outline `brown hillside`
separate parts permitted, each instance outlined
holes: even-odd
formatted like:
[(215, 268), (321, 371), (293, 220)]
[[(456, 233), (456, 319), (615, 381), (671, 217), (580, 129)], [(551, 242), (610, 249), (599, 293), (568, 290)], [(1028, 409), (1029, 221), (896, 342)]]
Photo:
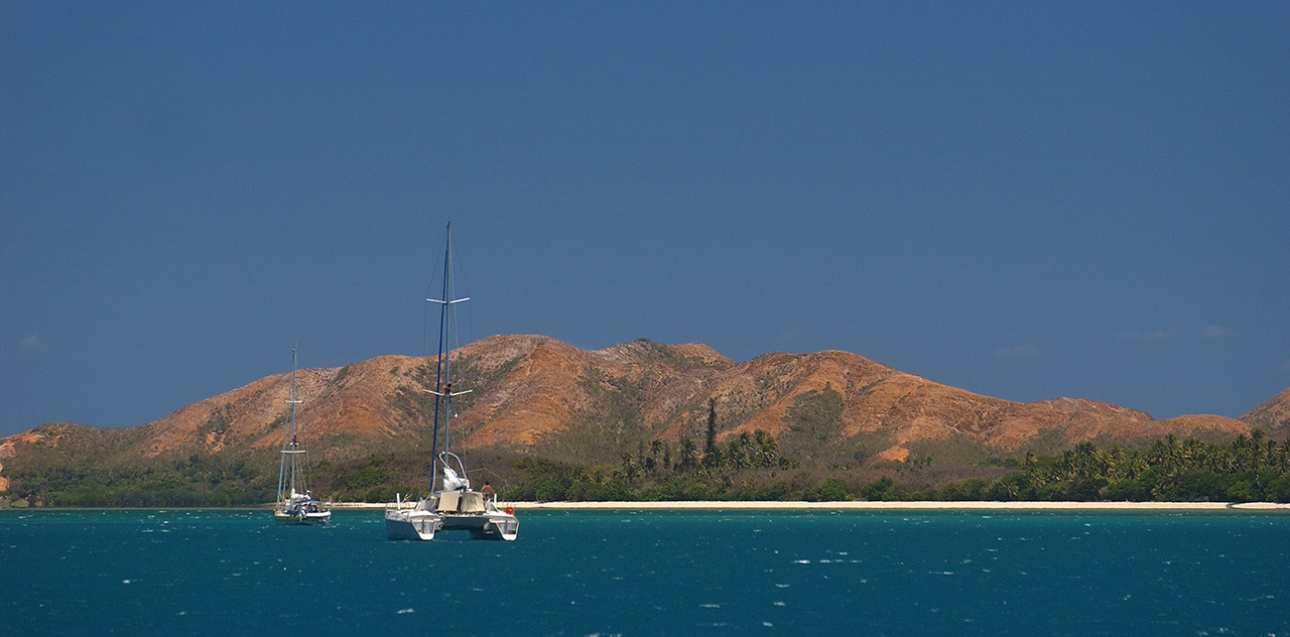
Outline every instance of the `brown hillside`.
[[(286, 372), (257, 380), (246, 386), (188, 405), (165, 417), (141, 426), (149, 433), (139, 452), (145, 456), (154, 456), (167, 451), (221, 451), (227, 448), (272, 448), (280, 445), (290, 386), (290, 372)], [(297, 397), (301, 402), (297, 412), (297, 423), (305, 442), (336, 433), (389, 436), (409, 427), (387, 403), (387, 398), (403, 387), (410, 387), (414, 384), (404, 374), (425, 360), (404, 356), (382, 356), (340, 368), (322, 369), (302, 369), (297, 371)]]
[(573, 391), (585, 361), (585, 352), (553, 339), (531, 336), (495, 336), (466, 346), (454, 352), (454, 359), (477, 358), (478, 364), (488, 369), (509, 368), (498, 382), (487, 388), (481, 388), (470, 409), (460, 415), (457, 423), (462, 432), (469, 432), (462, 442), (464, 446), (515, 445), (532, 445), (538, 437), (555, 432), (567, 419), (571, 406), (577, 404), (578, 398)]
[(568, 424), (572, 413), (590, 408), (591, 398), (583, 384), (593, 382), (599, 387), (613, 393), (618, 382), (641, 388), (646, 396), (641, 415), (648, 429), (666, 422), (669, 416), (698, 398), (708, 380), (719, 370), (732, 366), (733, 362), (704, 345), (662, 345), (643, 340), (594, 351), (585, 351), (543, 336), (500, 336), (484, 339), (453, 352), (453, 359), (480, 365), (487, 371), (509, 364), (506, 374), (480, 390), (480, 394), (456, 422), (465, 435), (461, 442), (465, 448), (498, 445), (527, 447), (538, 443), (543, 437), (558, 436)]
[(1290, 435), (1290, 387), (1278, 393), (1270, 400), (1241, 416), (1240, 420), (1253, 427), (1261, 429), (1275, 436), (1283, 438)]
[[(452, 351), (456, 390), (472, 390), (454, 400), (454, 446), (463, 449), (486, 447), (576, 449), (577, 445), (550, 445), (563, 437), (588, 434), (586, 427), (611, 417), (635, 439), (703, 439), (711, 400), (717, 412), (718, 441), (758, 430), (782, 437), (793, 424), (793, 410), (804, 398), (837, 395), (841, 410), (826, 424), (835, 443), (862, 436), (879, 444), (888, 458), (904, 458), (909, 444), (957, 440), (1007, 452), (1038, 444), (1069, 445), (1092, 439), (1132, 440), (1174, 434), (1182, 437), (1203, 433), (1230, 436), (1250, 431), (1251, 425), (1284, 432), (1290, 408), (1290, 389), (1238, 420), (1216, 416), (1187, 416), (1158, 420), (1142, 412), (1092, 400), (1066, 398), (1020, 403), (984, 396), (899, 371), (851, 353), (830, 351), (803, 354), (769, 353), (739, 364), (700, 344), (669, 345), (640, 340), (590, 352), (544, 336), (514, 335), (488, 337)], [(433, 403), (423, 389), (433, 384), (433, 358), (386, 355), (338, 368), (297, 371), (298, 417), (303, 444), (313, 453), (354, 455), (425, 440), (432, 419)], [(176, 453), (271, 450), (280, 444), (290, 376), (286, 371), (184, 407), (153, 423), (116, 430), (52, 423), (0, 440), (0, 449), (11, 457), (28, 447), (51, 448), (71, 440), (89, 449), (109, 447), (134, 457)], [(865, 453), (880, 453), (867, 444)]]

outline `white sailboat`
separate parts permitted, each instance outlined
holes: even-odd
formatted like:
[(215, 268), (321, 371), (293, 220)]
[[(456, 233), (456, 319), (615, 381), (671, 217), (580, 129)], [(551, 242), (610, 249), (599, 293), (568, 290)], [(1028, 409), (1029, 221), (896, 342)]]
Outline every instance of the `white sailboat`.
[(313, 498), (306, 488), (303, 455), (306, 451), (299, 445), (296, 418), (296, 405), (301, 402), (296, 395), (296, 379), (297, 355), (294, 347), (292, 353), (293, 364), (281, 455), (277, 500), (273, 513), (275, 521), (280, 524), (297, 524), (314, 525), (328, 523), (331, 514), (327, 507)]
[[(519, 524), (512, 507), (497, 508), (496, 496), (486, 482), (482, 490), (473, 490), (462, 459), (449, 449), (451, 399), (471, 390), (453, 391), (450, 358), (446, 353), (453, 336), (454, 306), (470, 297), (454, 298), (452, 278), (451, 225), (449, 223), (445, 251), (442, 299), (426, 299), (441, 307), (439, 342), (435, 388), (424, 390), (435, 396), (430, 481), (431, 496), (413, 501), (399, 499), (385, 509), (385, 522), (388, 538), (394, 540), (432, 540), (440, 531), (466, 531), (474, 539), (516, 540)], [(440, 428), (443, 430), (443, 451), (438, 448)]]

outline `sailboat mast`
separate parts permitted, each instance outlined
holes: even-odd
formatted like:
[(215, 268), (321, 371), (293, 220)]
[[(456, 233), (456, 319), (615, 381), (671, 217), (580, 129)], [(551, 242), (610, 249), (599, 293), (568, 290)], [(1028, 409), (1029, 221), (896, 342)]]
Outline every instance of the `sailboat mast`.
[(433, 492), (439, 456), (438, 446), (441, 411), (443, 424), (445, 449), (448, 449), (448, 426), (450, 397), (454, 394), (451, 390), (450, 358), (447, 354), (451, 344), (451, 325), (453, 316), (450, 306), (470, 298), (454, 299), (452, 281), (451, 222), (447, 226), (444, 259), (444, 275), (442, 293), (442, 299), (427, 298), (427, 302), (439, 303), (441, 311), (435, 387), (431, 392), (436, 396), (432, 437), (432, 460), (430, 476), (430, 487)]
[(430, 455), (430, 491), (435, 490), (435, 477), (439, 471), (439, 416), (441, 410), (444, 415), (444, 451), (448, 450), (449, 430), (448, 426), (450, 398), (463, 392), (453, 392), (453, 382), (449, 367), (452, 357), (447, 356), (452, 345), (453, 316), (452, 305), (471, 299), (471, 297), (453, 298), (453, 223), (448, 223), (448, 238), (444, 243), (444, 299), (425, 299), (431, 303), (439, 303), (439, 354), (435, 366), (435, 388), (429, 390), (435, 397), (435, 425), (431, 434)]
[(298, 445), (296, 420), (295, 416), (297, 400), (296, 393), (297, 350), (293, 346), (292, 355), (292, 368), (289, 395), (289, 414), (288, 418), (291, 438), (291, 460), (290, 491), (293, 496), (296, 492)]
[(288, 459), (289, 442), (291, 433), (290, 428), (290, 416), (288, 416), (287, 422), (284, 423), (284, 429), (280, 458), (280, 466), (279, 479), (277, 493), (277, 500), (280, 502), (284, 500), (284, 495), (287, 483)]
[(278, 490), (278, 500), (282, 501), (288, 498), (296, 492), (296, 483), (298, 444), (295, 417), (295, 406), (300, 402), (296, 397), (296, 381), (297, 351), (293, 346), (292, 355), (292, 368), (287, 411), (282, 444)]

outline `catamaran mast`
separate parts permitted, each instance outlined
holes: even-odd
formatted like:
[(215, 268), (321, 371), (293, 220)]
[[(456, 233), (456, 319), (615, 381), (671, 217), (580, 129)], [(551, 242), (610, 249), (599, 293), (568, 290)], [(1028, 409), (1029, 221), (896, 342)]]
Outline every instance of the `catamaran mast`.
[(452, 283), (451, 234), (451, 222), (447, 227), (444, 261), (444, 276), (442, 292), (442, 299), (427, 298), (427, 302), (439, 304), (441, 311), (435, 388), (429, 391), (436, 396), (432, 437), (432, 460), (430, 476), (430, 488), (433, 493), (439, 456), (438, 447), (441, 401), (442, 405), (445, 450), (448, 449), (450, 397), (466, 392), (451, 392), (450, 358), (446, 354), (446, 349), (451, 347), (450, 337), (453, 314), (450, 310), (451, 305), (469, 300), (469, 296), (454, 300)]

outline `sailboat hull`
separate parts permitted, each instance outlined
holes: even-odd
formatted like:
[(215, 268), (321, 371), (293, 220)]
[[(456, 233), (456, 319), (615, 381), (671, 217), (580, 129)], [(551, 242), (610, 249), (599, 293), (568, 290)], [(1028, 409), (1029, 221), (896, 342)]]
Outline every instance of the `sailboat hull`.
[(276, 523), (284, 525), (320, 525), (328, 523), (330, 519), (330, 511), (324, 511), (297, 513), (284, 512), (275, 510), (274, 515), (274, 519)]
[(518, 531), (518, 520), (512, 515), (499, 514), (495, 515), (445, 515), (442, 524), (442, 531), (467, 531), (473, 539), (487, 539), (509, 541), (515, 541)]
[(388, 538), (392, 540), (413, 540), (428, 541), (433, 540), (437, 531), (442, 527), (442, 516), (436, 513), (422, 509), (392, 508), (387, 508), (385, 512), (385, 523)]

